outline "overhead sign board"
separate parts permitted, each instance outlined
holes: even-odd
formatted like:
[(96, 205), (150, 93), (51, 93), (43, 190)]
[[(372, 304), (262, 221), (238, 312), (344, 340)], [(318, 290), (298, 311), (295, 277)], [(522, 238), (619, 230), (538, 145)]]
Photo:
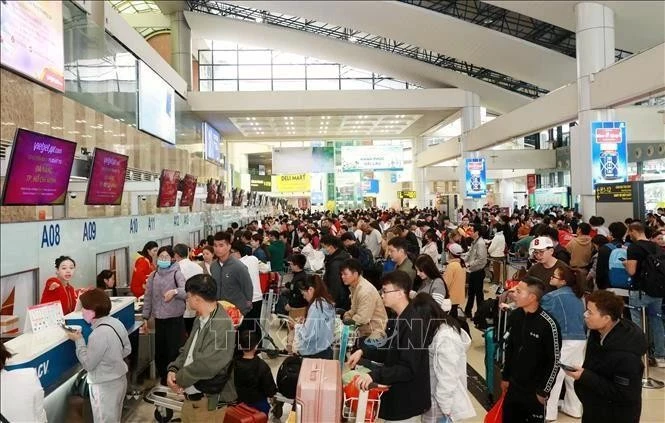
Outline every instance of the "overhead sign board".
[(596, 185), (596, 201), (604, 203), (619, 202), (624, 202), (633, 203), (633, 191), (630, 183), (620, 183), (618, 184), (602, 184)]
[(410, 190), (407, 190), (403, 191), (398, 191), (398, 199), (416, 199), (416, 191)]
[(309, 192), (311, 188), (311, 181), (309, 173), (302, 173), (304, 174), (281, 175), (275, 176), (276, 191), (281, 193), (288, 192)]

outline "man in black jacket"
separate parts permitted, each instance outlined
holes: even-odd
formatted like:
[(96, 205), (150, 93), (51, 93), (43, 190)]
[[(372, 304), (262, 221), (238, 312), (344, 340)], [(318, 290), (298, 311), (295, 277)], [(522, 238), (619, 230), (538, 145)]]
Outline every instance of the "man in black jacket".
[(515, 303), (518, 308), (509, 316), (506, 335), (506, 360), (502, 375), (502, 388), (506, 393), (503, 409), (503, 421), (512, 423), (525, 422), (545, 422), (545, 407), (550, 391), (555, 383), (559, 368), (561, 336), (557, 322), (540, 307), (540, 301), (545, 291), (544, 285), (538, 278), (529, 277), (520, 282), (511, 294)]
[[(421, 415), (431, 407), (428, 347), (425, 343), (424, 335), (426, 331), (422, 324), (422, 320), (417, 317), (409, 302), (409, 294), (412, 284), (409, 274), (398, 270), (383, 276), (381, 294), (386, 307), (394, 311), (397, 315), (395, 327), (390, 336), (378, 348), (387, 350), (384, 366), (374, 369), (368, 374), (360, 375), (357, 380), (358, 388), (367, 390), (372, 382), (390, 386), (389, 390), (383, 394), (378, 416), (386, 421), (398, 421), (410, 419)], [(349, 365), (352, 369), (363, 356), (363, 349), (359, 349), (350, 356)]]
[(326, 257), (324, 263), (325, 268), (324, 275), (324, 281), (329, 292), (333, 298), (335, 303), (335, 307), (347, 311), (350, 309), (350, 292), (348, 287), (342, 283), (341, 276), (341, 265), (347, 259), (351, 258), (348, 252), (344, 250), (344, 245), (340, 239), (331, 235), (325, 235), (320, 239), (321, 246), (321, 250)]
[(575, 380), (575, 391), (583, 405), (582, 423), (610, 422), (615, 423), (636, 423), (640, 421), (642, 401), (641, 395), (643, 367), (642, 358), (648, 346), (644, 332), (635, 323), (622, 318), (624, 303), (622, 298), (607, 290), (597, 290), (590, 295), (587, 301), (587, 309), (585, 313), (585, 323), (590, 330), (583, 367), (572, 371), (565, 370), (566, 374)]

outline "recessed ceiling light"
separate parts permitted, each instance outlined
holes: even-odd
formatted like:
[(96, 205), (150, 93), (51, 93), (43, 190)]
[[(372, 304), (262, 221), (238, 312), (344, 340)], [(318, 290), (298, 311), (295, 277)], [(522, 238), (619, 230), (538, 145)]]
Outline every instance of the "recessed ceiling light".
[(252, 117), (252, 120), (254, 121), (257, 119), (254, 117)]

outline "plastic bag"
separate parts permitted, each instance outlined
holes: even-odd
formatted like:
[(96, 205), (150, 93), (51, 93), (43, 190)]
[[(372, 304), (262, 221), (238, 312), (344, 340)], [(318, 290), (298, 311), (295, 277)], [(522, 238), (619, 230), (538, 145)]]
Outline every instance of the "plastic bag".
[(503, 409), (503, 405), (505, 396), (505, 392), (503, 392), (498, 400), (490, 410), (487, 414), (484, 419), (484, 423), (502, 423), (503, 421), (502, 413)]

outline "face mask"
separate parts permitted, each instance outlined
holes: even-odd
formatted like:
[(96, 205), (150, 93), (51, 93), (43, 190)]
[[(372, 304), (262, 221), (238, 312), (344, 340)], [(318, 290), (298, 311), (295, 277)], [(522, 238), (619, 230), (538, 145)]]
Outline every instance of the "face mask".
[(92, 324), (93, 319), (94, 319), (96, 314), (95, 311), (86, 309), (82, 309), (82, 316), (85, 321), (89, 324)]
[(172, 263), (170, 260), (157, 260), (157, 266), (162, 269), (164, 269), (169, 268)]
[(324, 255), (324, 256), (328, 256), (329, 254), (328, 250), (324, 248), (322, 248), (321, 251)]

